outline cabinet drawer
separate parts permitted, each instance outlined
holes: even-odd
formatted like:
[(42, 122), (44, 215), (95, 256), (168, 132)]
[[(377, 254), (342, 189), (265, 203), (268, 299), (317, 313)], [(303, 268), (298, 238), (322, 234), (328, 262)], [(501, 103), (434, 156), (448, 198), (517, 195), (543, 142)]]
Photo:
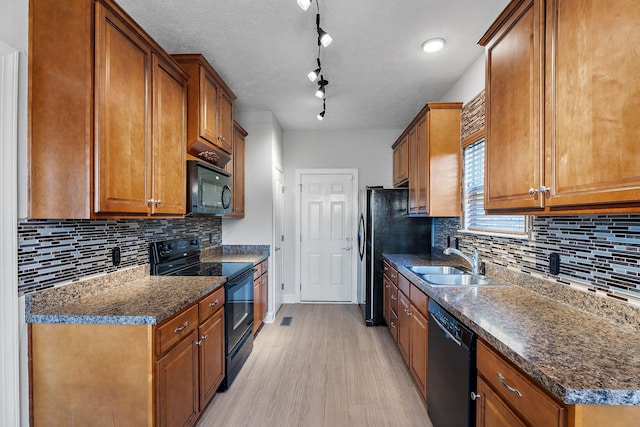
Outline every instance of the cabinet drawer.
[(262, 275), (262, 263), (261, 263), (254, 266), (254, 277), (253, 275), (254, 281), (261, 275)]
[(405, 296), (409, 296), (410, 294), (410, 290), (411, 284), (409, 280), (402, 275), (398, 274), (397, 286), (399, 290), (403, 292)]
[(478, 341), (477, 352), (477, 366), (478, 372), (497, 394), (530, 425), (551, 426), (564, 426), (564, 408), (558, 403), (553, 400), (538, 386), (524, 374), (520, 373), (505, 360), (482, 342)]
[(427, 313), (428, 297), (418, 288), (411, 282), (410, 291), (410, 298), (411, 302), (422, 315), (426, 317), (428, 316)]
[(393, 310), (390, 314), (390, 320), (389, 329), (393, 338), (395, 342), (397, 342), (398, 330), (398, 318), (395, 312)]
[(198, 326), (198, 305), (193, 305), (176, 316), (159, 326), (156, 331), (156, 354), (160, 356), (193, 330)]
[(383, 261), (383, 273), (387, 275), (395, 285), (398, 281), (398, 275), (397, 270), (392, 267), (385, 261)]
[(397, 307), (398, 289), (395, 285), (391, 285), (390, 297), (391, 303), (390, 301), (391, 307), (391, 311), (392, 309), (393, 315), (397, 315)]
[(199, 323), (201, 323), (213, 314), (223, 307), (225, 301), (224, 286), (223, 286), (208, 296), (204, 297), (199, 303)]

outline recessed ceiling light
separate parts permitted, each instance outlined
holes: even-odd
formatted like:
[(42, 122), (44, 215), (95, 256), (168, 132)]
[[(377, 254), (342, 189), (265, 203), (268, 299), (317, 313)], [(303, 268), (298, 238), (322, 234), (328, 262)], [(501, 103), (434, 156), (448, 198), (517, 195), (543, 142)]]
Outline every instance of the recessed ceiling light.
[(434, 38), (426, 41), (422, 44), (422, 49), (426, 52), (432, 53), (441, 50), (444, 46), (446, 42), (443, 38)]

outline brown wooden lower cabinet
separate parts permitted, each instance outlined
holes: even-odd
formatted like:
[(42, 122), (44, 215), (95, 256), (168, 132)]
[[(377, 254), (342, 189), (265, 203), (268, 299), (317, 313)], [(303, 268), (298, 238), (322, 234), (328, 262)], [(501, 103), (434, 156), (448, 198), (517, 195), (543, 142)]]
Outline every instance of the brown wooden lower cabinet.
[(253, 328), (254, 336), (258, 334), (260, 329), (264, 323), (264, 317), (268, 310), (268, 258), (253, 267), (257, 270), (254, 274), (254, 326)]
[[(425, 400), (427, 399), (427, 368), (428, 346), (428, 329), (427, 310), (428, 297), (404, 276), (398, 274), (395, 269), (385, 262), (383, 279), (384, 289), (384, 303), (383, 312), (390, 332), (397, 344), (401, 354), (410, 371), (419, 390)], [(398, 285), (397, 287), (387, 273), (394, 273)]]
[(492, 390), (481, 378), (478, 377), (477, 392), (481, 397), (476, 400), (477, 404), (477, 414), (476, 427), (488, 426), (495, 427), (509, 427), (526, 426), (526, 424), (515, 415), (509, 408)]
[(224, 376), (224, 288), (221, 287), (158, 325), (52, 324), (29, 324), (29, 355), (31, 411), (29, 424), (35, 427), (55, 425), (192, 426), (214, 395)]
[(196, 343), (198, 335), (196, 330), (192, 330), (190, 334), (156, 363), (155, 373), (156, 379), (156, 393), (158, 401), (157, 410), (158, 425), (163, 427), (192, 425), (195, 421), (199, 412), (198, 383), (198, 347)]

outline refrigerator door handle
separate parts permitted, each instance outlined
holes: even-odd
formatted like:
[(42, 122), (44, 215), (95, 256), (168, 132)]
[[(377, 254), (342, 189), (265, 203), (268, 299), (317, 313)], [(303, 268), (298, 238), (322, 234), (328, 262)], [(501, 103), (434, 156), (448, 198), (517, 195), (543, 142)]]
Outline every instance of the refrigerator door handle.
[(365, 223), (363, 214), (361, 212), (359, 226), (357, 235), (358, 239), (358, 244), (359, 250), (360, 260), (363, 260), (364, 255), (365, 251), (365, 240), (366, 242), (365, 235)]

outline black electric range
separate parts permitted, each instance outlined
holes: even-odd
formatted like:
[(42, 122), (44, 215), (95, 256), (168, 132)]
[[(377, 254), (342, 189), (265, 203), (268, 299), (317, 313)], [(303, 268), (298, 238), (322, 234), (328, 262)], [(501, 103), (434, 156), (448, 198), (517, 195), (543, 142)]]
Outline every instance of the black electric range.
[(208, 262), (200, 261), (201, 251), (200, 240), (196, 238), (189, 239), (178, 239), (156, 242), (151, 244), (150, 254), (151, 274), (156, 275), (181, 276), (225, 276), (231, 280), (252, 268), (253, 264), (249, 262)]
[(226, 355), (225, 372), (225, 377), (218, 391), (225, 391), (231, 384), (252, 351), (253, 343), (253, 307), (254, 301), (253, 274), (254, 270), (252, 262), (205, 262), (200, 260), (201, 253), (200, 240), (196, 238), (176, 239), (152, 243), (150, 249), (151, 275), (174, 276), (226, 276), (228, 281), (224, 284), (225, 294), (225, 351)]

